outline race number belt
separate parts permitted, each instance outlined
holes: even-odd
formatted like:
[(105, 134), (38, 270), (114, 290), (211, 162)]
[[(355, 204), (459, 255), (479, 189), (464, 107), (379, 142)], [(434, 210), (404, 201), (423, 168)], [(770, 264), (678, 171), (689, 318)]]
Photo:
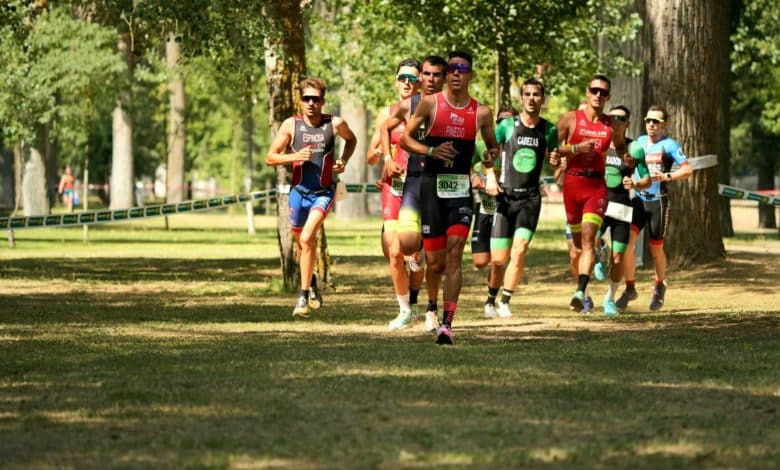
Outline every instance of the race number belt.
[(612, 201), (609, 201), (606, 209), (605, 216), (610, 217), (616, 220), (628, 223), (631, 223), (632, 219), (633, 211), (633, 207), (628, 205)]
[(436, 187), (438, 197), (446, 199), (449, 198), (458, 198), (469, 197), (470, 182), (469, 181), (469, 174), (438, 174), (436, 177)]
[(394, 196), (398, 197), (402, 195), (404, 183), (404, 179), (400, 177), (396, 177), (391, 179), (390, 193)]
[(481, 201), (480, 208), (480, 213), (487, 215), (494, 215), (496, 208), (496, 197), (488, 194), (480, 194)]

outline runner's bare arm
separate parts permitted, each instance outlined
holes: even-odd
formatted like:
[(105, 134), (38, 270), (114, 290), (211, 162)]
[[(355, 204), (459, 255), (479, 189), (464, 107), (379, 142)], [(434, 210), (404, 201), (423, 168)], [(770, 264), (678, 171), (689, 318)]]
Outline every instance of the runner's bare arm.
[(426, 122), (426, 128), (430, 128), (430, 122), (435, 112), (436, 101), (434, 96), (428, 96), (423, 97), (414, 114), (408, 121), (400, 142), (402, 148), (408, 152), (425, 155), (442, 160), (450, 160), (457, 154), (451, 142), (445, 142), (435, 147), (430, 147), (418, 141), (416, 135), (420, 126)]
[(312, 153), (312, 149), (308, 147), (299, 150), (293, 153), (286, 153), (286, 150), (292, 141), (294, 125), (294, 118), (288, 118), (282, 124), (277, 132), (266, 156), (266, 165), (279, 165), (288, 164), (297, 161), (308, 161)]
[(375, 125), (375, 129), (369, 144), (366, 158), (368, 165), (375, 165), (379, 161), (382, 154), (381, 137), (382, 130), (381, 130), (383, 122), (388, 118), (389, 112), (389, 106), (381, 109), (377, 116)]

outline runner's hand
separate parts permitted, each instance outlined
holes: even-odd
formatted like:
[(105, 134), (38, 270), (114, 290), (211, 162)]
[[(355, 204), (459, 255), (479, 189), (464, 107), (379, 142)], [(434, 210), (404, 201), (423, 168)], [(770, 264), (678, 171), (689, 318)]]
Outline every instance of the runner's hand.
[(338, 174), (340, 174), (344, 172), (346, 163), (343, 159), (337, 159), (333, 166), (333, 171)]
[(384, 162), (383, 170), (382, 174), (390, 177), (393, 178), (400, 177), (403, 171), (400, 165), (393, 160), (391, 159)]
[(635, 184), (634, 180), (630, 177), (626, 176), (624, 176), (622, 183), (623, 183), (623, 187), (628, 190), (634, 189), (636, 185)]
[(431, 157), (437, 159), (444, 161), (451, 161), (457, 154), (457, 153), (452, 142), (448, 141), (441, 144), (433, 148), (432, 152)]
[(312, 147), (305, 147), (299, 151), (294, 154), (296, 158), (295, 157), (295, 161), (308, 161), (310, 160), (314, 150)]
[(584, 142), (577, 144), (576, 145), (577, 153), (593, 153), (595, 148), (595, 143), (592, 141), (584, 141)]
[(492, 196), (497, 196), (500, 190), (497, 181), (495, 174), (491, 172), (492, 173), (488, 173), (486, 180), (486, 193)]
[(635, 168), (636, 164), (636, 159), (629, 153), (625, 153), (623, 157), (623, 161), (625, 165), (629, 168)]
[(560, 165), (561, 161), (561, 156), (558, 151), (557, 147), (551, 151), (549, 155), (549, 159), (551, 167), (556, 168)]
[(477, 190), (485, 188), (485, 184), (482, 178), (481, 178), (479, 174), (475, 173), (471, 176), (471, 182), (472, 188)]

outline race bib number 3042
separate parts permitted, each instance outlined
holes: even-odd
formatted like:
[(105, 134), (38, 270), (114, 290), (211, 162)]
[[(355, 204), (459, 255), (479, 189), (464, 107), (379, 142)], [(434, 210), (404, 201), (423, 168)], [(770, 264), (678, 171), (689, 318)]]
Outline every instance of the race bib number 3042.
[(438, 197), (443, 198), (458, 198), (469, 197), (469, 191), (470, 187), (468, 174), (438, 174), (436, 180)]

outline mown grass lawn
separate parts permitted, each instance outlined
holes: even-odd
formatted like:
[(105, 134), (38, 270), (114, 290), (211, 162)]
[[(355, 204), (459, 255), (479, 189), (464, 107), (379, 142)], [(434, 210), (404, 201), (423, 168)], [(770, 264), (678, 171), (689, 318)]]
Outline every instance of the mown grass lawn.
[[(243, 216), (204, 214), (171, 217), (171, 231), (165, 231), (161, 220), (90, 228), (90, 242), (82, 242), (81, 228), (17, 231), (17, 248), (0, 247), (0, 467), (136, 468), (493, 467), (772, 468), (780, 461), (780, 293), (780, 255), (731, 251), (726, 262), (670, 273), (666, 309), (654, 314), (647, 311), (650, 270), (639, 271), (640, 296), (628, 313), (612, 320), (574, 315), (566, 306), (572, 287), (560, 224), (543, 224), (537, 235), (522, 286), (512, 302), (515, 319), (484, 320), (481, 310), (485, 275), (464, 262), (464, 288), (455, 324), (456, 346), (439, 348), (421, 326), (391, 334), (385, 328), (397, 311), (378, 241), (378, 221), (328, 222), (335, 288), (325, 292), (325, 306), (308, 321), (293, 321), (290, 315), (295, 295), (281, 291), (273, 218), (258, 218), (258, 234), (249, 238), (242, 230)], [(605, 285), (596, 282), (591, 288), (599, 306)]]

